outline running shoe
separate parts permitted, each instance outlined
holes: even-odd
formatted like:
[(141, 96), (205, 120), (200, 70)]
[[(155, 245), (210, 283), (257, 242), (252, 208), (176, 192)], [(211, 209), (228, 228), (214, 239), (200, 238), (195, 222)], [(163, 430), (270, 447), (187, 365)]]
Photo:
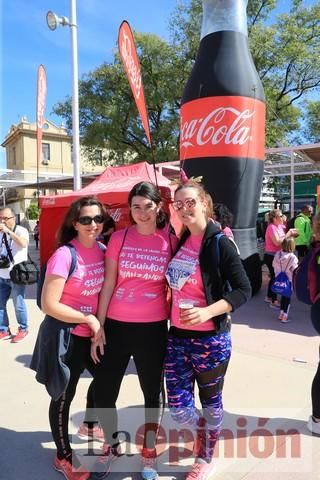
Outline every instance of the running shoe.
[(65, 459), (59, 460), (57, 456), (56, 456), (54, 460), (54, 464), (53, 465), (56, 470), (64, 475), (67, 480), (88, 480), (90, 476), (90, 473), (85, 470), (84, 467), (80, 466), (79, 468), (75, 468), (69, 461)]
[(216, 466), (214, 462), (208, 463), (204, 461), (200, 462), (202, 463), (194, 463), (190, 472), (188, 472), (185, 478), (185, 480), (207, 480), (214, 475), (214, 474), (216, 470)]
[(104, 442), (104, 434), (102, 429), (100, 425), (98, 424), (91, 428), (88, 427), (87, 423), (82, 423), (79, 428), (77, 434), (80, 439), (89, 441), (90, 440), (94, 440), (102, 442)]
[(3, 340), (9, 339), (11, 338), (11, 334), (10, 330), (5, 330), (7, 331), (0, 331), (0, 341)]
[(141, 459), (141, 475), (143, 479), (144, 480), (156, 480), (160, 477), (158, 477), (157, 468), (157, 462), (156, 453), (155, 449), (149, 449), (145, 448), (142, 450)]
[(102, 455), (100, 455), (95, 463), (91, 468), (91, 475), (90, 480), (102, 480), (106, 478), (109, 474), (111, 470), (112, 463), (117, 460), (119, 456), (116, 450), (112, 448), (109, 444), (104, 444), (102, 448)]
[(27, 336), (29, 332), (25, 329), (20, 329), (20, 327), (16, 335), (12, 337), (11, 343), (17, 343), (23, 341)]

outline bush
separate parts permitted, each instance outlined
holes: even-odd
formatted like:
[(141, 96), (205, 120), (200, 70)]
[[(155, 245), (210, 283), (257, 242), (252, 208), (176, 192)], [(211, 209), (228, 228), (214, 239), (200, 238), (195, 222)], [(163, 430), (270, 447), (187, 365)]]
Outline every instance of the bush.
[(37, 220), (39, 217), (39, 210), (37, 205), (33, 203), (28, 207), (26, 214), (27, 212), (27, 215), (28, 219), (33, 220)]

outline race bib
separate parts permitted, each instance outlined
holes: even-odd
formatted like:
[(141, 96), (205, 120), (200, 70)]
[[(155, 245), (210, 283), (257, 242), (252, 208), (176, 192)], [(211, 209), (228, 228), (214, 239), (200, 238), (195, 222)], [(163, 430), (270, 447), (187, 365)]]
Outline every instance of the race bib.
[(193, 273), (195, 273), (198, 262), (198, 260), (182, 260), (178, 258), (175, 258), (170, 261), (165, 275), (170, 288), (178, 290), (181, 290)]

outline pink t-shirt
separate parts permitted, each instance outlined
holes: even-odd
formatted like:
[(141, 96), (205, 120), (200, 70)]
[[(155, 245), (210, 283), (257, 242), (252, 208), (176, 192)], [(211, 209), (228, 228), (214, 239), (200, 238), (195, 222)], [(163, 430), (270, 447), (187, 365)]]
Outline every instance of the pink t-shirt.
[(277, 235), (279, 238), (284, 239), (285, 237), (285, 227), (283, 224), (277, 225), (270, 223), (267, 227), (265, 235), (265, 252), (268, 253), (275, 253), (280, 250), (281, 250), (281, 245), (277, 245), (273, 243), (272, 239), (272, 235), (273, 236)]
[(179, 299), (193, 299), (195, 307), (206, 307), (207, 303), (201, 273), (199, 262), (199, 255), (203, 234), (200, 235), (190, 235), (184, 244), (179, 250), (169, 264), (166, 276), (172, 291), (171, 325), (182, 329), (200, 331), (209, 331), (215, 329), (215, 325), (212, 319), (200, 324), (192, 326), (186, 326), (180, 322), (179, 313)]
[[(58, 248), (50, 258), (47, 264), (46, 275), (52, 274), (60, 276), (67, 280), (64, 287), (60, 302), (86, 314), (97, 314), (98, 298), (104, 279), (104, 251), (96, 244), (91, 248), (84, 247), (78, 240), (75, 239), (70, 242), (75, 246), (77, 254), (77, 264), (75, 270), (68, 280), (71, 262), (71, 253), (69, 248), (64, 246)], [(72, 333), (81, 336), (90, 337), (92, 333), (87, 324), (79, 324), (73, 329)]]
[(143, 235), (137, 232), (134, 225), (127, 229), (116, 232), (111, 236), (106, 253), (106, 258), (114, 260), (118, 263), (118, 274), (117, 283), (110, 301), (107, 312), (108, 317), (116, 320), (130, 322), (153, 322), (167, 319), (169, 311), (165, 275), (168, 263), (176, 247), (177, 239), (173, 235), (169, 235), (167, 228), (156, 230), (155, 234)]

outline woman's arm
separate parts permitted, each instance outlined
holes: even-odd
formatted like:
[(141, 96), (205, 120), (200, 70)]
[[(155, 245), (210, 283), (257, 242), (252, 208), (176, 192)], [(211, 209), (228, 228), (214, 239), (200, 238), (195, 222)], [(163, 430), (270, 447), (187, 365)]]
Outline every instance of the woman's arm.
[[(97, 316), (101, 326), (103, 327), (105, 322), (107, 311), (117, 280), (118, 266), (118, 262), (109, 258), (105, 258), (105, 279), (101, 290), (99, 296), (99, 300)], [(93, 342), (91, 346), (91, 356), (95, 364), (100, 362), (100, 358), (104, 353), (104, 345), (106, 342), (105, 333), (103, 329), (102, 337), (96, 342)]]
[(109, 258), (105, 258), (105, 279), (101, 290), (99, 296), (99, 300), (97, 316), (102, 326), (104, 325), (107, 311), (110, 301), (112, 295), (116, 284), (117, 278), (118, 266), (118, 262)]
[(100, 325), (96, 317), (91, 314), (85, 314), (65, 304), (61, 303), (61, 299), (66, 281), (66, 279), (58, 275), (48, 274), (45, 278), (41, 298), (42, 309), (44, 313), (66, 323), (84, 323), (88, 325), (92, 331), (95, 338), (99, 338), (101, 334), (100, 329)]

